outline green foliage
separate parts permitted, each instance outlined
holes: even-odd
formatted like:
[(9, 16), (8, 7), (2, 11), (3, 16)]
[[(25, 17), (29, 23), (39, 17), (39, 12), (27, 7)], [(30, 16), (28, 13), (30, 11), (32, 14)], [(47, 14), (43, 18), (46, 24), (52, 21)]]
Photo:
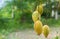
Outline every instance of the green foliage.
[(10, 5), (6, 5), (5, 7), (1, 9), (0, 14), (1, 17), (0, 18), (11, 18), (12, 11), (12, 7)]
[(42, 22), (43, 24), (47, 24), (51, 27), (59, 27), (60, 23), (60, 21), (58, 20), (56, 20), (52, 18), (42, 18)]
[(59, 36), (56, 35), (56, 36), (51, 39), (59, 39)]
[[(48, 1), (44, 0), (39, 0), (41, 1), (38, 0), (23, 0), (25, 1), (21, 0), (12, 0), (11, 2), (7, 2), (7, 5), (4, 7), (0, 9), (0, 32), (2, 35), (0, 37), (3, 35), (7, 35), (6, 36), (10, 33), (15, 31), (26, 30), (24, 29), (29, 29), (33, 28), (33, 23), (31, 15), (34, 10), (35, 10), (37, 5), (41, 2), (42, 3), (46, 3)], [(47, 24), (51, 26), (60, 26), (60, 20), (57, 20), (50, 18), (51, 14), (52, 8), (51, 6), (55, 4), (55, 2), (53, 3), (52, 4), (50, 0), (49, 3), (50, 4), (48, 4), (44, 7), (44, 11), (42, 16), (42, 20), (43, 24)], [(11, 16), (12, 10), (12, 5), (13, 7), (16, 6), (17, 7), (16, 11), (14, 8), (15, 11), (14, 12), (14, 18), (10, 18), (13, 16)], [(58, 37), (55, 38), (58, 39)], [(36, 2), (38, 1), (39, 3)]]
[[(40, 3), (41, 2), (41, 3), (46, 3), (47, 1), (44, 0), (41, 0), (39, 1), (39, 0), (24, 0), (23, 2), (22, 0), (12, 0), (11, 2), (7, 2), (7, 5), (4, 7), (0, 9), (0, 26), (1, 28), (0, 29), (13, 29), (14, 30), (14, 29), (17, 29), (22, 27), (25, 27), (25, 28), (27, 27), (27, 28), (31, 26), (32, 27), (32, 25), (29, 26), (25, 26), (21, 24), (25, 24), (26, 23), (26, 25), (27, 25), (27, 22), (29, 24), (29, 23), (32, 24), (32, 18), (31, 18), (31, 15), (32, 13), (36, 9), (36, 5), (38, 5), (38, 3), (35, 2), (39, 2)], [(52, 7), (51, 6), (56, 2), (53, 3), (51, 1), (48, 1), (49, 3), (44, 7), (44, 11), (42, 16), (42, 21), (44, 25), (45, 23), (50, 25), (55, 25), (56, 24), (56, 25), (59, 25), (60, 23), (59, 19), (57, 22), (56, 20), (53, 19), (48, 19), (48, 18), (50, 18), (51, 14)], [(14, 11), (14, 18), (11, 19), (11, 13), (12, 13), (12, 6), (14, 7), (15, 5), (17, 9), (16, 10), (14, 9), (15, 11)], [(43, 18), (46, 18), (46, 19), (43, 19)], [(2, 19), (2, 17), (4, 18)], [(10, 18), (9, 20), (8, 18)], [(2, 15), (4, 15), (2, 16)], [(52, 22), (52, 21), (54, 21)], [(44, 23), (44, 22), (46, 22)], [(47, 20), (46, 19), (47, 19)], [(57, 24), (58, 23), (58, 24)], [(8, 27), (8, 28), (7, 28)]]

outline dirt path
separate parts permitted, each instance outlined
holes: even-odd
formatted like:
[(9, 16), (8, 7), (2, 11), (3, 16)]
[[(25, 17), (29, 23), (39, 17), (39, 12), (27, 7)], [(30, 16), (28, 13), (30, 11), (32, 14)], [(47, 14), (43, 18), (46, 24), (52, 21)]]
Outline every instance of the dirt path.
[[(59, 33), (58, 33), (58, 36), (60, 37), (60, 28), (51, 28), (51, 31), (50, 34), (48, 35), (48, 38), (45, 38), (44, 35), (42, 33), (41, 36), (37, 36), (36, 33), (33, 30), (25, 30), (25, 31), (15, 32), (10, 34), (10, 33), (8, 37), (9, 39), (54, 39), (55, 36), (56, 36), (56, 31), (58, 31)], [(60, 39), (60, 38), (59, 39)]]

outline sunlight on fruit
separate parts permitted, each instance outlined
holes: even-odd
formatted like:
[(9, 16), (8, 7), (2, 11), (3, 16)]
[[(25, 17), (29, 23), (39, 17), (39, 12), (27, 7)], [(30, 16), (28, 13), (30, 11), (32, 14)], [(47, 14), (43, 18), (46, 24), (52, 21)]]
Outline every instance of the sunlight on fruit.
[(32, 19), (35, 23), (38, 19), (39, 20), (40, 17), (38, 11), (34, 11), (32, 14)]
[(42, 25), (43, 27), (41, 20), (40, 22), (39, 20), (35, 22), (34, 25), (34, 29), (38, 36), (39, 35), (42, 33)]

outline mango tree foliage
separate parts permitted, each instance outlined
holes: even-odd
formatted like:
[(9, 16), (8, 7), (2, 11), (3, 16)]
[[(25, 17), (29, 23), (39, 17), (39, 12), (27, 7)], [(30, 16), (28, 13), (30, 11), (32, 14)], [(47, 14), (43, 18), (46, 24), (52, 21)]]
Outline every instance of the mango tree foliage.
[[(47, 17), (50, 17), (51, 14), (51, 11), (52, 11), (52, 5), (54, 5), (55, 2), (52, 4), (51, 0), (12, 0), (12, 6), (16, 6), (17, 7), (17, 10), (15, 11), (15, 16), (17, 19), (21, 19), (22, 18), (22, 19), (27, 19), (28, 20), (28, 18), (31, 18), (31, 13), (35, 10), (37, 5), (39, 5), (41, 2), (43, 4), (45, 3), (45, 4), (48, 4), (46, 6), (44, 6), (44, 10), (43, 10), (44, 11), (42, 16), (46, 17), (47, 16)], [(29, 14), (27, 15), (27, 14)], [(48, 3), (47, 2), (48, 2)], [(29, 15), (29, 16), (28, 15)]]
[(12, 12), (12, 8), (8, 3), (6, 6), (2, 8), (0, 12), (1, 18), (11, 18)]

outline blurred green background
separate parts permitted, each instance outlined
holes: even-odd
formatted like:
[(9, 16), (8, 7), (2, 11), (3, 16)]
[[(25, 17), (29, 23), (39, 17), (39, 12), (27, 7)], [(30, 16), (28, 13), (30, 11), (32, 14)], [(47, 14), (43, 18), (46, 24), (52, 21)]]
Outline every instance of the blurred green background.
[[(58, 2), (54, 0), (55, 1), (48, 0), (44, 1), (46, 0), (40, 0), (40, 1), (39, 3), (39, 0), (4, 0), (6, 1), (2, 0), (1, 1), (1, 2), (4, 1), (3, 5), (5, 6), (2, 6), (1, 4), (0, 11), (0, 33), (7, 35), (8, 34), (11, 32), (18, 31), (26, 29), (33, 29), (33, 24), (34, 24), (32, 20), (32, 14), (34, 11), (36, 7), (36, 4), (37, 6), (41, 1), (41, 3), (45, 3), (49, 2), (44, 8), (43, 13), (41, 19), (42, 23), (45, 24), (49, 25), (51, 27), (60, 27), (60, 19), (56, 20), (55, 20), (54, 16), (53, 18), (51, 17), (52, 5), (54, 5)], [(38, 3), (37, 4), (37, 2), (38, 2)], [(59, 8), (59, 10), (60, 10), (60, 9)], [(60, 13), (60, 12), (59, 11), (59, 13)]]

